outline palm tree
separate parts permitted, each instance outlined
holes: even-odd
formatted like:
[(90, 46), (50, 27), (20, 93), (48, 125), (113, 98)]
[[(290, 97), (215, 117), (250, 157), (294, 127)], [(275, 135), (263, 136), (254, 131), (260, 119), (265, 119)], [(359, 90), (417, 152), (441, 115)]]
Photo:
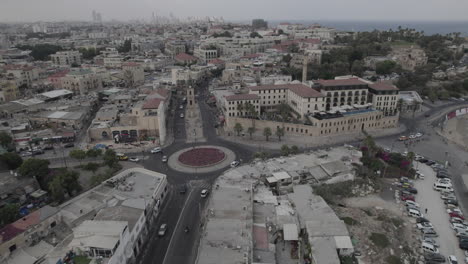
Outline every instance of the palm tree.
[(263, 134), (266, 138), (266, 141), (269, 141), (269, 138), (272, 134), (271, 128), (267, 127), (265, 127), (263, 133)]
[(275, 133), (278, 138), (279, 141), (281, 141), (281, 136), (282, 138), (285, 134), (285, 130), (284, 127), (277, 127), (277, 129)]
[(414, 118), (416, 110), (420, 107), (421, 103), (419, 102), (415, 102), (415, 104), (413, 106), (413, 118)]
[(255, 132), (256, 128), (254, 127), (249, 127), (247, 130), (248, 134), (249, 132), (250, 138), (251, 140), (252, 138), (252, 134)]
[(377, 147), (375, 142), (371, 135), (366, 134), (366, 138), (364, 140), (364, 145), (368, 148), (369, 156), (373, 157), (376, 150)]
[(236, 131), (238, 137), (239, 135), (240, 137), (240, 134), (243, 130), (243, 128), (241, 124), (240, 123), (236, 123), (234, 127), (234, 131)]

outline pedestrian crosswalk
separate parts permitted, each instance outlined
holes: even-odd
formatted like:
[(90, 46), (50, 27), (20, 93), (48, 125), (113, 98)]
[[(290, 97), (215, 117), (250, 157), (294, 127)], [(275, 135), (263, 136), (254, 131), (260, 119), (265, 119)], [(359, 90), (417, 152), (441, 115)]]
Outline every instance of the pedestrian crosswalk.
[(188, 183), (190, 187), (195, 188), (207, 189), (211, 189), (211, 183), (208, 182), (204, 180), (193, 180)]

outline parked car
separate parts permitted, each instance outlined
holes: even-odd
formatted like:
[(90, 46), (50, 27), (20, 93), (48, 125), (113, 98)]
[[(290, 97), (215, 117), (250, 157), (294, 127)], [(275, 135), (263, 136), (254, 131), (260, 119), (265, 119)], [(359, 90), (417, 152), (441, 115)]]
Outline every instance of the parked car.
[(443, 202), (446, 204), (451, 204), (457, 206), (458, 206), (458, 201), (455, 199), (448, 199)]
[(459, 248), (464, 250), (468, 250), (468, 241), (460, 241), (459, 244)]
[(435, 161), (429, 160), (426, 162), (426, 165), (430, 166), (436, 163)]
[(418, 207), (419, 209), (420, 205), (419, 204), (413, 201), (409, 200), (407, 200), (406, 202), (405, 200), (405, 205), (407, 206), (412, 205), (410, 206)]
[(451, 264), (458, 264), (458, 261), (456, 257), (452, 255), (451, 255), (447, 257), (448, 263)]
[(165, 223), (163, 223), (160, 227), (158, 231), (158, 236), (164, 236), (167, 230), (167, 224)]
[(425, 158), (420, 158), (422, 159), (417, 160), (422, 163), (425, 163), (429, 160)]
[(29, 151), (25, 151), (21, 153), (21, 156), (24, 157), (32, 156), (33, 154), (33, 153)]
[(418, 138), (423, 136), (423, 134), (418, 132), (419, 133), (417, 133), (414, 135)]
[(160, 147), (156, 147), (150, 150), (152, 151), (149, 151), (153, 154), (158, 153), (162, 151)]
[(416, 223), (431, 222), (429, 220), (423, 217), (420, 217), (416, 219)]
[(129, 161), (135, 162), (139, 162), (140, 161), (139, 158), (135, 157), (131, 157), (130, 159), (129, 157)]
[(460, 219), (465, 220), (464, 216), (459, 214), (455, 212), (451, 212), (450, 214), (449, 212), (449, 216), (452, 218), (455, 217)]
[(421, 230), (425, 228), (432, 228), (432, 229), (434, 228), (432, 224), (429, 222), (422, 222), (424, 223), (419, 223), (416, 225), (419, 230)]
[(447, 212), (448, 214), (453, 213), (457, 213), (459, 215), (463, 215), (462, 211), (458, 208), (449, 208), (451, 209), (447, 209)]
[(441, 199), (445, 200), (452, 199), (456, 199), (456, 198), (455, 194), (451, 193), (442, 193), (441, 195)]
[(416, 188), (412, 187), (408, 186), (410, 187), (403, 187), (404, 189), (413, 194), (417, 194), (418, 192)]
[(423, 236), (430, 237), (436, 237), (438, 236), (435, 230), (431, 228), (423, 228), (425, 229), (421, 229), (421, 232), (425, 235)]
[(430, 253), (428, 252), (424, 254), (424, 259), (427, 261), (434, 261), (439, 263), (443, 263), (445, 262), (445, 258), (442, 254), (438, 253)]
[(421, 238), (421, 242), (425, 242), (433, 245), (436, 247), (439, 247), (439, 245), (436, 240), (430, 237), (424, 237), (424, 236)]
[(47, 145), (43, 147), (43, 150), (52, 150), (55, 148), (51, 145)]
[(232, 161), (230, 165), (232, 168), (237, 167), (240, 163), (241, 162), (234, 160), (236, 161)]
[(397, 139), (400, 141), (404, 141), (408, 140), (408, 137), (406, 136), (401, 136)]
[(124, 155), (126, 154), (121, 153), (117, 153), (116, 156), (119, 160), (124, 161), (128, 160), (129, 159), (128, 156)]
[(455, 230), (460, 230), (460, 231), (464, 229), (467, 230), (468, 230), (468, 227), (463, 224), (457, 223), (451, 223), (451, 228)]
[(412, 200), (410, 201), (415, 201), (415, 200), (414, 196), (410, 195), (403, 195), (402, 197), (401, 195), (401, 200), (403, 201)]
[(75, 146), (74, 143), (66, 143), (64, 146), (64, 148), (70, 148)]

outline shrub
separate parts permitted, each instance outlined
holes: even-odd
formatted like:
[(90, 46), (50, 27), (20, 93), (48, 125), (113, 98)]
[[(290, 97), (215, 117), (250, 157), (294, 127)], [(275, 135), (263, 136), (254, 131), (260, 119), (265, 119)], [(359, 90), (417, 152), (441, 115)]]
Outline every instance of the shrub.
[(385, 259), (386, 263), (391, 264), (402, 264), (402, 262), (399, 257), (391, 255), (391, 256), (386, 257)]
[(372, 233), (370, 237), (369, 238), (375, 245), (381, 248), (386, 248), (390, 243), (388, 239), (385, 234), (379, 233)]
[(343, 217), (342, 220), (346, 223), (344, 224), (351, 225), (358, 225), (359, 223), (358, 221), (350, 217)]

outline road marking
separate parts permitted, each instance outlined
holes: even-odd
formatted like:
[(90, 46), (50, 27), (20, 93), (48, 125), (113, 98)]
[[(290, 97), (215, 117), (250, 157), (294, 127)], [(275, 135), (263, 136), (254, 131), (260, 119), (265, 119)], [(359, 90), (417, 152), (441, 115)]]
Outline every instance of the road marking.
[(174, 237), (175, 235), (181, 220), (184, 212), (188, 204), (188, 202), (194, 190), (195, 189), (192, 189), (187, 197), (186, 201), (183, 207), (177, 222), (172, 235), (170, 241), (163, 259), (163, 264), (167, 261), (166, 260), (168, 253), (171, 249), (172, 244), (174, 240)]

